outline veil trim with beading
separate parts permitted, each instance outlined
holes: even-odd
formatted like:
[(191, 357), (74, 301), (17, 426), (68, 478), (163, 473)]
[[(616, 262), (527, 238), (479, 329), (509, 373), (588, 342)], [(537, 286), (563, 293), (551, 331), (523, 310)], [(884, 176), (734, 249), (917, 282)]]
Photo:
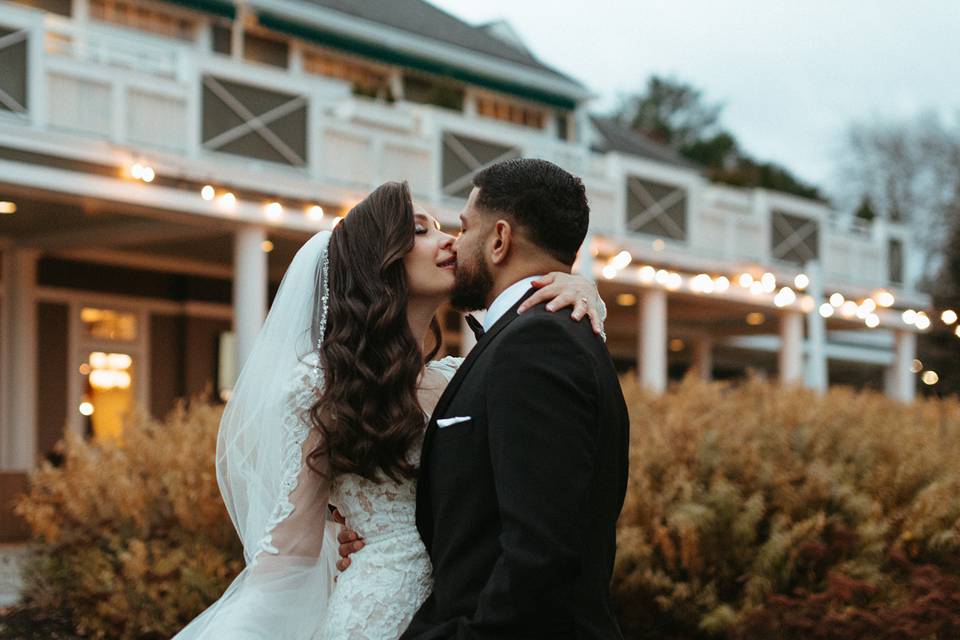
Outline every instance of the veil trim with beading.
[(308, 413), (324, 383), (318, 348), (325, 332), (329, 297), (328, 276), (328, 251), (331, 231), (314, 234), (299, 250), (287, 270), (263, 326), (242, 368), (223, 414), (217, 439), (216, 476), (229, 516), (243, 544), (245, 567), (221, 597), (176, 636), (176, 640), (274, 638), (280, 640), (310, 640), (322, 624), (336, 573), (336, 524), (328, 522), (329, 470), (315, 464), (319, 473), (306, 464), (306, 458), (319, 442), (319, 431), (312, 428)]

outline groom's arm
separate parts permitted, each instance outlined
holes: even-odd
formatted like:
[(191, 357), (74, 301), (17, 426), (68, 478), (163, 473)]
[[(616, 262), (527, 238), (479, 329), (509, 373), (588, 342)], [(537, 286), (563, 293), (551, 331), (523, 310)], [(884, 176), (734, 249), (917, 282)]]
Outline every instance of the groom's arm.
[(444, 625), (446, 637), (467, 638), (523, 637), (532, 629), (541, 634), (555, 623), (561, 635), (570, 615), (564, 595), (579, 578), (582, 549), (580, 530), (594, 467), (598, 386), (587, 355), (555, 320), (541, 315), (517, 321), (523, 323), (499, 341), (486, 388), (490, 456), (502, 523), (501, 552), (472, 617), (458, 620), (455, 625)]

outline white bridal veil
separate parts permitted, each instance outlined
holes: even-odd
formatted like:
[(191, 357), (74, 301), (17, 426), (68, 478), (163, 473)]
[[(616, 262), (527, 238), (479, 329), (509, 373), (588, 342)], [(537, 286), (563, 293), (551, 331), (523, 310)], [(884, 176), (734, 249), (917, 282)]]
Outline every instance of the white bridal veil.
[(217, 481), (229, 514), (243, 544), (246, 566), (217, 602), (174, 637), (178, 640), (249, 639), (312, 639), (322, 623), (336, 572), (336, 525), (328, 521), (329, 481), (306, 466), (306, 456), (317, 443), (317, 430), (311, 429), (307, 413), (323, 382), (323, 372), (319, 366), (318, 347), (326, 326), (328, 293), (327, 272), (330, 231), (315, 234), (297, 253), (286, 272), (263, 327), (241, 371), (221, 419), (216, 452)]

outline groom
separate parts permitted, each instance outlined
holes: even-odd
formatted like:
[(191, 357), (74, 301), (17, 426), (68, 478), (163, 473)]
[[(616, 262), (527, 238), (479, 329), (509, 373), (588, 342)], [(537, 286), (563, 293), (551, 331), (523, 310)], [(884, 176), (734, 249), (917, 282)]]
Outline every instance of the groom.
[(517, 159), (493, 165), (478, 173), (461, 219), (461, 233), (454, 246), (457, 256), (456, 285), (450, 301), (460, 309), (486, 309), (483, 333), (439, 401), (425, 435), (417, 493), (417, 525), (433, 564), (434, 589), (402, 637), (407, 640), (460, 639), (621, 639), (608, 591), (616, 550), (615, 527), (627, 486), (628, 417), (619, 382), (605, 345), (589, 326), (536, 306), (519, 316), (516, 308), (532, 293), (531, 280), (550, 271), (570, 271), (588, 227), (589, 208), (582, 181), (554, 164), (538, 159)]

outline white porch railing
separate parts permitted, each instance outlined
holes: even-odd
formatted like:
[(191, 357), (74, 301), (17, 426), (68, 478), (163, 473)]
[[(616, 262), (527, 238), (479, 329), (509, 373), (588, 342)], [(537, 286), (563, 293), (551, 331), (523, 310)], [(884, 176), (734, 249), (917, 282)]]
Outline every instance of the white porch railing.
[[(561, 141), (550, 133), (425, 105), (400, 102), (390, 105), (353, 97), (346, 83), (297, 70), (278, 69), (213, 54), (203, 44), (153, 36), (98, 22), (81, 22), (51, 15), (39, 20), (37, 12), (0, 4), (0, 25), (27, 29), (31, 38), (28, 124), (39, 130), (70, 133), (64, 144), (77, 146), (76, 134), (107, 140), (137, 156), (163, 155), (169, 163), (179, 158), (211, 166), (210, 175), (235, 167), (238, 175), (256, 175), (259, 181), (250, 188), (297, 183), (306, 191), (314, 185), (344, 189), (359, 195), (385, 180), (408, 179), (417, 197), (437, 205), (439, 213), (454, 225), (457, 203), (442, 195), (442, 138), (448, 131), (519, 148), (524, 155), (547, 158), (584, 177), (591, 200), (594, 232), (616, 238), (655, 239), (627, 231), (626, 183), (631, 175), (686, 189), (686, 240), (664, 242), (669, 252), (685, 255), (691, 262), (728, 263), (733, 269), (748, 263), (777, 267), (771, 256), (771, 219), (773, 210), (818, 221), (819, 255), (827, 279), (863, 287), (887, 287), (886, 251), (888, 226), (841, 223), (824, 205), (769, 192), (712, 185), (692, 170), (614, 154), (596, 154), (582, 144)], [(302, 169), (206, 150), (201, 145), (203, 111), (201, 81), (204, 73), (268, 90), (303, 95), (308, 106), (307, 155)], [(913, 282), (909, 278), (903, 289), (912, 290)]]

